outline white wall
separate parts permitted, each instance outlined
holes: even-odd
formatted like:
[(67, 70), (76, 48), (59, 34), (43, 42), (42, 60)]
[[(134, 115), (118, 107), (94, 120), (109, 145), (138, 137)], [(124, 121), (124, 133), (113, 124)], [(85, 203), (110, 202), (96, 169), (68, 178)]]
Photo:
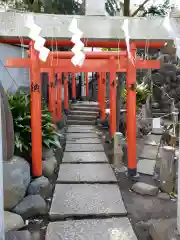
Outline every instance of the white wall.
[(16, 91), (21, 85), (21, 87), (25, 87), (29, 86), (29, 70), (24, 68), (6, 68), (4, 65), (6, 64), (6, 60), (9, 58), (19, 58), (26, 57), (26, 53), (24, 52), (25, 57), (24, 55), (23, 57), (22, 48), (6, 44), (0, 44), (0, 80), (4, 88), (9, 91), (12, 92)]

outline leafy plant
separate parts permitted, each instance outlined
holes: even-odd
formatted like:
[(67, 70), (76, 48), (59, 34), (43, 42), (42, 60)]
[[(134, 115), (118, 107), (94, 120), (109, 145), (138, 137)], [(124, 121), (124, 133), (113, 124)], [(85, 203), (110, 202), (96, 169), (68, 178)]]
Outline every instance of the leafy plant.
[[(19, 91), (14, 94), (11, 94), (7, 93), (8, 98), (10, 107), (12, 114), (14, 124), (15, 142), (15, 152), (19, 152), (21, 153), (26, 152), (30, 152), (31, 150), (31, 125), (30, 119), (31, 121), (30, 104), (30, 96), (21, 91)], [(42, 106), (42, 142), (43, 146), (47, 148), (56, 147), (60, 147), (59, 141), (56, 140), (59, 135), (55, 130), (55, 126), (52, 121), (52, 117), (45, 103), (43, 101)]]
[[(136, 87), (136, 106), (139, 107), (143, 104), (145, 104), (148, 96), (150, 93), (150, 89), (149, 91), (148, 85), (146, 85), (143, 83), (139, 84), (137, 84)], [(123, 91), (123, 96), (125, 103), (126, 101), (126, 87)]]

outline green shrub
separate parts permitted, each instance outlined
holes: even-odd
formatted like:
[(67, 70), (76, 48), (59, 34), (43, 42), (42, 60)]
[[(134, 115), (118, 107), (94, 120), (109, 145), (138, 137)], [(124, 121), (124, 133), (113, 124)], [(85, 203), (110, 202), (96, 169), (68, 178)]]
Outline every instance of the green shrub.
[[(14, 94), (11, 94), (7, 93), (10, 107), (12, 114), (14, 124), (15, 142), (15, 153), (31, 152), (31, 125), (30, 119), (31, 121), (30, 106), (30, 97), (29, 95), (24, 93), (24, 92), (19, 91)], [(47, 148), (56, 147), (60, 147), (59, 141), (56, 140), (56, 136), (59, 135), (56, 131), (55, 125), (53, 124), (52, 119), (51, 113), (48, 110), (47, 106), (46, 106), (43, 101), (42, 106), (42, 142), (43, 146)]]
[[(140, 83), (142, 84), (137, 84), (136, 87), (136, 106), (139, 107), (143, 104), (145, 104), (148, 96), (150, 94), (150, 90), (149, 90), (147, 85), (144, 85), (144, 83)], [(123, 92), (123, 98), (126, 103), (126, 89), (124, 89)]]

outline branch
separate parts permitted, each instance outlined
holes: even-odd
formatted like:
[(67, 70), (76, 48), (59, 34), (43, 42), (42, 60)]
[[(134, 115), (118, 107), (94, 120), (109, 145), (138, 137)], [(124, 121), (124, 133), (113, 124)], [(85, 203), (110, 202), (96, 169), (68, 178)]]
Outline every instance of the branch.
[(130, 16), (133, 17), (137, 15), (137, 14), (141, 9), (142, 7), (143, 9), (144, 5), (150, 0), (145, 0), (138, 8), (138, 9), (134, 11), (134, 13)]

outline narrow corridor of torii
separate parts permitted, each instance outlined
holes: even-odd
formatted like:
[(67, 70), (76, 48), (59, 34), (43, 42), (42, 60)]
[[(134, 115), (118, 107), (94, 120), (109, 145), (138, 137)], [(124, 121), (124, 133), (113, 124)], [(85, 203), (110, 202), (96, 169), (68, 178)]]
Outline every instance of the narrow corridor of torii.
[[(2, 31), (4, 38), (0, 40), (2, 42), (17, 43), (21, 34), (24, 44), (29, 44), (29, 57), (22, 59), (14, 59), (8, 58), (6, 67), (25, 67), (30, 69), (31, 91), (32, 108), (31, 113), (32, 139), (32, 149), (33, 171), (34, 176), (42, 176), (42, 147), (41, 124), (41, 100), (40, 77), (41, 72), (49, 72), (49, 82), (50, 104), (49, 109), (52, 113), (54, 121), (61, 120), (61, 89), (62, 81), (60, 76), (62, 72), (65, 73), (64, 90), (64, 108), (67, 113), (69, 107), (68, 98), (68, 85), (67, 72), (75, 73), (82, 72), (86, 73), (91, 72), (98, 72), (100, 77), (105, 71), (110, 73), (110, 135), (113, 137), (116, 131), (116, 72), (126, 72), (127, 76), (127, 128), (128, 150), (128, 167), (130, 176), (135, 176), (137, 172), (136, 153), (136, 93), (135, 89), (136, 77), (136, 69), (151, 68), (158, 69), (160, 65), (159, 61), (148, 60), (144, 60), (136, 58), (136, 48), (140, 47), (145, 49), (146, 43), (146, 37), (144, 34), (148, 31), (143, 31), (143, 26), (147, 28), (147, 20), (140, 18), (140, 22), (135, 19), (129, 20), (134, 24), (135, 30), (129, 22), (130, 29), (129, 33), (133, 40), (130, 46), (131, 59), (127, 50), (119, 52), (85, 52), (85, 60), (82, 67), (74, 66), (71, 61), (74, 53), (68, 52), (50, 52), (48, 58), (45, 62), (40, 61), (38, 53), (35, 49), (34, 42), (27, 39), (28, 33), (25, 28), (26, 24), (27, 14), (22, 15), (14, 13), (12, 18), (13, 22), (8, 31), (5, 27)], [(91, 1), (86, 1), (86, 16), (76, 16), (78, 22), (78, 26), (81, 30), (85, 39), (85, 46), (98, 47), (118, 47), (126, 49), (126, 43), (124, 40), (124, 32), (120, 28), (119, 22), (125, 18), (104, 18), (103, 0), (99, 1), (99, 5), (91, 5)], [(49, 15), (38, 14), (34, 16), (35, 22), (42, 29), (41, 36), (46, 37), (46, 45), (72, 46), (70, 38), (72, 35), (68, 29), (73, 17), (60, 15), (55, 16)], [(105, 117), (105, 79), (101, 77), (98, 79), (99, 102), (101, 113), (101, 119)], [(159, 28), (158, 33), (162, 30), (163, 37), (159, 38), (154, 30), (154, 36), (150, 37), (154, 40), (149, 42), (149, 47), (161, 49), (165, 44), (165, 39), (168, 39), (167, 34), (165, 29)], [(57, 107), (55, 96), (55, 73), (59, 74), (59, 83), (57, 86)], [(152, 27), (153, 31), (158, 22), (159, 25), (159, 19), (151, 20), (155, 25)], [(140, 38), (134, 37), (133, 32), (137, 34), (141, 31)], [(74, 95), (75, 78), (73, 78), (72, 86)], [(60, 24), (61, 29), (57, 29), (62, 20), (64, 25)], [(12, 17), (10, 13), (5, 13), (8, 17)], [(47, 30), (50, 25), (53, 31)], [(95, 13), (94, 11), (93, 6), (97, 6)], [(89, 22), (90, 26), (89, 29), (86, 24)], [(101, 27), (107, 25), (106, 29)], [(102, 16), (94, 16), (98, 14)], [(21, 20), (21, 24), (17, 25)], [(114, 24), (117, 20), (118, 24)], [(123, 41), (119, 42), (121, 38)], [(3, 21), (7, 21), (5, 18)]]

